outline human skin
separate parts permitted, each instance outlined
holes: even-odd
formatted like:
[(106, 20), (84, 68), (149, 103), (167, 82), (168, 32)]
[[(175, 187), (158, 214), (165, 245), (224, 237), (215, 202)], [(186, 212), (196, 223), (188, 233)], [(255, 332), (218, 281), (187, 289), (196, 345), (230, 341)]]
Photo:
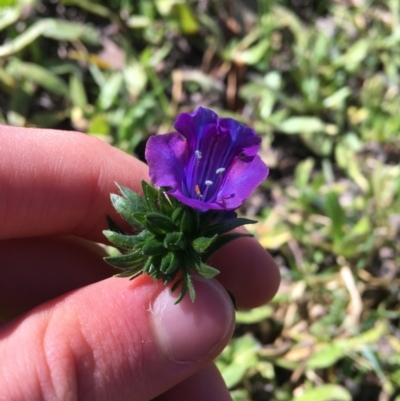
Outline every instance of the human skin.
[(222, 272), (215, 280), (207, 280), (197, 277), (194, 281), (197, 297), (193, 304), (187, 296), (179, 305), (172, 305), (177, 295), (145, 275), (132, 280), (110, 277), (116, 272), (103, 261), (104, 249), (98, 244), (106, 242), (101, 232), (106, 228), (106, 215), (128, 230), (126, 223), (115, 213), (109, 198), (110, 192), (116, 192), (115, 182), (139, 192), (141, 179), (148, 179), (147, 167), (136, 159), (95, 138), (79, 133), (0, 126), (0, 247), (2, 279), (0, 283), (0, 391), (0, 400), (96, 400), (173, 401), (230, 400), (229, 393), (212, 361), (228, 342), (234, 327), (234, 312), (225, 288), (234, 293), (239, 308), (252, 308), (269, 301), (276, 292), (279, 284), (279, 272), (270, 255), (252, 238), (241, 238), (227, 245), (211, 258), (210, 263)]

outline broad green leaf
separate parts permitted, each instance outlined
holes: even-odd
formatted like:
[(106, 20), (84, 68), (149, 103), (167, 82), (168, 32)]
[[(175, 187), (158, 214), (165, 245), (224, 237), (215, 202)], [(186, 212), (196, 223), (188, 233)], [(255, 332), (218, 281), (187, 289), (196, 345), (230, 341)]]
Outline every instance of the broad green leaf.
[(334, 365), (338, 360), (342, 358), (347, 354), (348, 350), (345, 342), (337, 341), (325, 344), (319, 349), (311, 354), (310, 358), (306, 362), (308, 368), (315, 369), (327, 368)]
[(237, 323), (244, 324), (251, 324), (258, 323), (272, 316), (273, 310), (272, 306), (267, 305), (263, 305), (263, 306), (249, 310), (250, 311), (237, 311), (236, 314), (236, 319)]
[(88, 103), (84, 85), (83, 81), (76, 75), (72, 74), (70, 78), (69, 85), (69, 92), (71, 100), (74, 106), (76, 106), (83, 110), (86, 108)]
[(299, 396), (295, 396), (292, 401), (351, 401), (352, 397), (349, 391), (343, 387), (338, 385), (332, 385), (328, 384), (313, 388), (308, 389), (303, 393)]
[(5, 57), (19, 52), (24, 48), (34, 42), (38, 37), (43, 36), (56, 40), (65, 40), (69, 41), (78, 40), (92, 44), (98, 44), (100, 37), (96, 31), (88, 25), (79, 24), (74, 22), (64, 21), (49, 18), (39, 20), (13, 39), (0, 47), (0, 57)]
[(108, 110), (113, 104), (116, 100), (122, 86), (123, 81), (123, 77), (121, 73), (117, 72), (112, 74), (101, 87), (100, 94), (98, 98), (98, 103), (99, 107), (103, 110)]
[(39, 65), (27, 62), (20, 62), (16, 60), (11, 64), (12, 73), (15, 78), (26, 80), (30, 80), (38, 84), (49, 91), (55, 94), (62, 96), (68, 96), (69, 92), (68, 87), (64, 80), (60, 78), (47, 69)]
[(258, 355), (257, 353), (259, 346), (258, 344), (252, 336), (245, 336), (235, 339), (233, 339), (216, 362), (217, 365), (224, 379), (225, 383), (228, 388), (232, 388), (240, 382), (246, 374), (248, 370), (255, 366), (258, 360)]
[(319, 118), (315, 117), (309, 117), (303, 116), (305, 117), (291, 117), (287, 119), (278, 125), (277, 128), (281, 131), (287, 134), (298, 134), (304, 132), (320, 132), (324, 130), (325, 124)]
[(248, 65), (252, 65), (256, 64), (261, 60), (266, 57), (266, 54), (270, 46), (270, 42), (268, 39), (264, 39), (255, 45), (245, 50), (239, 52), (233, 55), (236, 62), (241, 63)]
[(369, 39), (360, 39), (351, 46), (336, 62), (337, 65), (340, 65), (350, 72), (354, 72), (365, 59), (371, 46), (371, 43)]
[(184, 2), (180, 2), (175, 5), (178, 11), (179, 24), (182, 31), (185, 34), (191, 35), (197, 33), (199, 30), (199, 26), (193, 13), (188, 4), (182, 3)]
[(110, 130), (110, 126), (108, 123), (106, 115), (103, 112), (102, 114), (98, 114), (94, 116), (93, 117), (90, 121), (87, 133), (91, 135), (95, 135), (106, 136), (109, 134)]
[(346, 218), (344, 211), (342, 207), (339, 202), (339, 195), (335, 192), (332, 191), (326, 194), (325, 201), (325, 209), (328, 216), (331, 220), (332, 228), (332, 232), (333, 238), (335, 243), (339, 244), (341, 242), (344, 232), (344, 226)]

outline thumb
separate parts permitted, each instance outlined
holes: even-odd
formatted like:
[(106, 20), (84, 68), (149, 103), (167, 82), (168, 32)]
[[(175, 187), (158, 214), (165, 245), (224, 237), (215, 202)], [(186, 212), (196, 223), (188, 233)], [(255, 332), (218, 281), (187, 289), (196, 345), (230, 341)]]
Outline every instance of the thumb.
[(194, 303), (186, 296), (180, 304), (173, 305), (177, 295), (168, 293), (170, 289), (144, 275), (133, 281), (119, 278), (111, 278), (80, 289), (41, 305), (22, 317), (2, 326), (0, 333), (0, 385), (1, 390), (0, 400), (69, 400), (73, 399), (104, 400), (108, 399), (147, 401), (162, 393), (202, 368), (222, 350), (232, 333), (234, 324), (234, 313), (231, 302), (225, 291), (217, 282), (195, 277), (194, 282), (197, 298)]

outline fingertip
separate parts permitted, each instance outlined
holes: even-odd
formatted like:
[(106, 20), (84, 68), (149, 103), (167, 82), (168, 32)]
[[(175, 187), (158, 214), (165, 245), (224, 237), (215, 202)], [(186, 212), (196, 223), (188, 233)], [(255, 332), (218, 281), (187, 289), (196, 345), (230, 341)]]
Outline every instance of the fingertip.
[(217, 277), (221, 284), (235, 296), (239, 309), (250, 309), (265, 304), (273, 298), (279, 288), (280, 278), (279, 268), (271, 256), (259, 243), (255, 238), (247, 237), (243, 237), (228, 244), (210, 258), (209, 263), (221, 272)]

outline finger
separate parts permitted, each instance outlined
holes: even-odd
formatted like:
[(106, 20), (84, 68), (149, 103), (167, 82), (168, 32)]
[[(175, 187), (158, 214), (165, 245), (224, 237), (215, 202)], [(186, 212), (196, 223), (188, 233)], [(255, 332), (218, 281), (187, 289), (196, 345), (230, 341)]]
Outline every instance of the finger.
[(153, 401), (186, 401), (189, 399), (192, 401), (207, 401), (211, 400), (226, 401), (233, 401), (221, 375), (217, 368), (214, 364), (209, 364), (201, 370), (187, 379), (176, 385), (165, 393), (158, 397)]
[(0, 209), (0, 239), (52, 235), (74, 235), (96, 241), (105, 241), (101, 231), (106, 228), (106, 215), (110, 216), (123, 224), (111, 205), (110, 192), (117, 192), (115, 182), (139, 192), (141, 180), (147, 178), (147, 167), (138, 160), (95, 138), (80, 133), (0, 126)]
[[(16, 239), (0, 241), (0, 253), (2, 257), (1, 268), (5, 279), (0, 281), (0, 321), (5, 321), (27, 311), (40, 304), (74, 289), (102, 280), (117, 272), (103, 261), (104, 249), (93, 243), (73, 237), (39, 237), (35, 238)], [(279, 283), (279, 271), (269, 254), (252, 238), (242, 238), (227, 245), (212, 257), (210, 263), (222, 272), (216, 278), (235, 296), (238, 307), (245, 309), (261, 305), (268, 301), (276, 293)]]
[(225, 245), (219, 252), (212, 255), (209, 261), (210, 265), (217, 268), (221, 273), (215, 277), (223, 284), (223, 286), (233, 294), (236, 299), (238, 308), (243, 309), (248, 309), (262, 305), (271, 300), (278, 290), (280, 281), (280, 275), (278, 267), (270, 255), (254, 238), (247, 237), (243, 237)]
[(0, 241), (0, 255), (2, 255), (2, 272), (4, 279), (0, 281), (0, 322), (9, 320), (45, 302), (70, 291), (109, 277), (118, 272), (102, 259), (106, 254), (105, 250), (96, 244), (91, 242), (74, 237), (39, 237), (37, 238), (14, 239)]
[(223, 349), (232, 333), (234, 325), (234, 311), (224, 289), (214, 281), (195, 278), (194, 283), (198, 299), (193, 304), (187, 296), (178, 306), (173, 304), (175, 299), (163, 285), (143, 275), (140, 279), (132, 281), (111, 278), (76, 291), (39, 307), (24, 317), (6, 324), (0, 331), (3, 340), (0, 344), (0, 388), (5, 399), (39, 399), (45, 394), (48, 399), (63, 400), (68, 399), (123, 400), (147, 401), (159, 395), (204, 367)]

